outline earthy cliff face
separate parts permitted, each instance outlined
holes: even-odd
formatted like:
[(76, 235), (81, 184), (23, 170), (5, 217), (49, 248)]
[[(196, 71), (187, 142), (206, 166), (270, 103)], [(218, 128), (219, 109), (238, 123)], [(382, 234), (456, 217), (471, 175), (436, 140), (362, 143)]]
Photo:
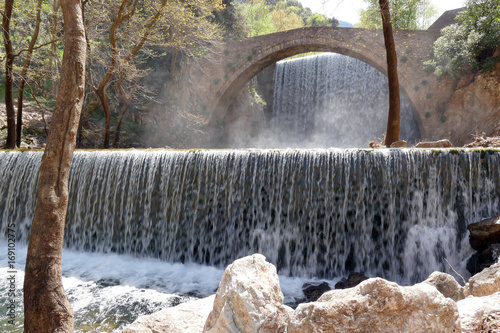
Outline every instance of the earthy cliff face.
[[(470, 74), (461, 79), (447, 107), (442, 119), (444, 136), (450, 138), (455, 145), (462, 145), (473, 140), (472, 135), (480, 134), (484, 132), (487, 136), (500, 136), (500, 63), (498, 63), (493, 71), (486, 73)], [(500, 56), (500, 47), (496, 54)]]

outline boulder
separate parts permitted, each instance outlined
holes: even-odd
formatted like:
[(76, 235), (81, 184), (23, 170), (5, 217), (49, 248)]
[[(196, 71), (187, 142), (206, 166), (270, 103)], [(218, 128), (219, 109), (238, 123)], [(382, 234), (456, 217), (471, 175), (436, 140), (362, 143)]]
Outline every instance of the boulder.
[(308, 302), (315, 301), (324, 293), (330, 290), (332, 290), (331, 289), (330, 285), (326, 282), (307, 282), (302, 285), (302, 290), (306, 298), (307, 303)]
[(469, 297), (461, 301), (457, 302), (460, 318), (462, 330), (464, 332), (500, 332), (500, 292), (497, 292), (491, 295), (480, 297)]
[(485, 269), (479, 273), (471, 277), (468, 282), (465, 286), (464, 293), (466, 297), (470, 295), (478, 297), (487, 296), (500, 291), (500, 262), (499, 262)]
[(353, 288), (337, 290), (333, 290), (322, 295), (317, 302), (300, 304), (290, 318), (288, 333), (331, 332), (453, 332), (460, 332), (460, 325), (458, 309), (455, 301), (445, 297), (432, 286), (422, 283), (409, 287), (403, 287), (380, 278), (373, 278), (365, 281)]
[(450, 298), (455, 301), (460, 301), (458, 300), (464, 299), (464, 288), (458, 283), (454, 277), (448, 274), (441, 272), (435, 271), (423, 282), (433, 286), (444, 296)]
[(202, 332), (206, 320), (213, 306), (215, 295), (209, 297), (184, 303), (172, 308), (168, 308), (150, 315), (140, 317), (130, 325), (125, 328), (121, 333), (198, 333)]
[(280, 288), (278, 276), (275, 267), (266, 261), (264, 256), (256, 254), (235, 261), (226, 268), (215, 297), (213, 308), (208, 317), (203, 332), (246, 332), (273, 333), (286, 332), (289, 315), (293, 310), (283, 304), (284, 297)]
[(420, 142), (415, 145), (415, 148), (447, 148), (452, 147), (452, 145), (450, 141), (446, 139), (442, 139), (444, 140), (432, 141)]
[(474, 223), (471, 223), (468, 227), (470, 233), (469, 240), (472, 248), (478, 251), (481, 251), (487, 248), (490, 244), (500, 243), (500, 215)]

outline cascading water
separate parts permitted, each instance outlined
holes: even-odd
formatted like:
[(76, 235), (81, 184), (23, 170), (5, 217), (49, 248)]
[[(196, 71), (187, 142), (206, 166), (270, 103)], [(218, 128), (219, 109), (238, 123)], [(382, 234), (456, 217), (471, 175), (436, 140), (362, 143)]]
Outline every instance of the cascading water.
[[(386, 130), (389, 99), (387, 77), (371, 66), (354, 58), (338, 54), (326, 53), (278, 62), (276, 66), (273, 109), (271, 117), (271, 129), (262, 147), (296, 147), (305, 148), (332, 147), (343, 148), (366, 147), (375, 137), (380, 138)], [(419, 129), (406, 95), (401, 94), (401, 138), (413, 144), (420, 139)]]
[[(78, 320), (86, 328), (92, 321), (101, 328), (113, 321), (112, 327), (119, 328), (142, 313), (148, 313), (179, 301), (178, 295), (201, 297), (213, 293), (222, 275), (222, 269), (236, 258), (259, 252), (278, 267), (283, 290), (289, 301), (300, 298), (302, 281), (313, 277), (333, 281), (351, 272), (361, 271), (370, 276), (379, 276), (405, 284), (423, 280), (435, 269), (453, 274), (445, 259), (465, 277), (464, 262), (471, 253), (466, 234), (466, 225), (498, 213), (500, 192), (500, 152), (496, 150), (443, 150), (357, 150), (317, 149), (310, 150), (138, 151), (81, 151), (74, 154), (70, 178), (70, 198), (67, 217), (63, 257), (64, 281)], [(42, 152), (0, 152), (0, 220), (1, 244), (5, 251), (0, 252), (0, 281), (1, 302), (6, 302), (7, 254), (6, 236), (9, 222), (16, 222), (18, 266), (21, 278), (29, 229), (37, 195), (37, 180)]]
[[(170, 262), (195, 263), (224, 267), (236, 258), (257, 252), (263, 253), (285, 275), (331, 278), (356, 270), (406, 283), (422, 280), (433, 270), (448, 270), (442, 261), (445, 257), (457, 266), (464, 259), (461, 255), (462, 244), (468, 223), (497, 213), (500, 184), (497, 153), (474, 152), (390, 151), (337, 150), (227, 151), (77, 152), (74, 157), (70, 181), (70, 198), (64, 245), (77, 251), (112, 252), (154, 257)], [(3, 176), (0, 185), (3, 236), (9, 221), (16, 220), (19, 241), (26, 242), (36, 196), (36, 182), (41, 152), (2, 153), (0, 167)], [(443, 231), (433, 239), (436, 230)]]

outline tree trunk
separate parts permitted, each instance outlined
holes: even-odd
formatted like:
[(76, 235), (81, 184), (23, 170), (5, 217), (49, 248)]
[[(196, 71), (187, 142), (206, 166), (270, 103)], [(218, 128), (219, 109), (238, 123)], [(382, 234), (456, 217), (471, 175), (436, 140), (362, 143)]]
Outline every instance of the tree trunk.
[(61, 259), (65, 222), (68, 200), (68, 181), (71, 162), (74, 149), (78, 122), (83, 102), (86, 46), (80, 0), (61, 0), (65, 31), (65, 44), (59, 89), (46, 148), (41, 162), (37, 203), (31, 228), (27, 255), (24, 288), (24, 332), (72, 332), (74, 320), (72, 310), (62, 285)]
[(101, 85), (97, 91), (97, 94), (101, 103), (105, 117), (105, 123), (104, 136), (103, 141), (102, 148), (106, 149), (109, 148), (110, 137), (111, 127), (111, 110), (107, 97), (106, 90), (106, 85)]
[(394, 41), (388, 0), (379, 0), (381, 10), (383, 29), (384, 38), (387, 57), (387, 67), (389, 87), (389, 110), (385, 143), (388, 148), (394, 142), (399, 141), (400, 123), (400, 97), (397, 67), (397, 55)]
[(131, 98), (130, 100), (126, 100), (120, 110), (117, 120), (115, 128), (113, 143), (113, 148), (118, 148), (119, 139), (122, 121), (127, 110), (131, 103)]
[(41, 17), (41, 12), (42, 0), (38, 0), (37, 5), (37, 12), (35, 28), (34, 32), (28, 47), (27, 54), (24, 64), (22, 69), (21, 76), (18, 88), (17, 115), (16, 144), (19, 148), (21, 144), (22, 124), (23, 98), (24, 94), (24, 88), (26, 80), (26, 76), (30, 65), (33, 52), (38, 36), (40, 27)]
[(13, 96), (13, 65), (14, 55), (12, 45), (10, 26), (12, 15), (14, 0), (5, 0), (5, 6), (3, 14), (2, 26), (3, 32), (3, 40), (6, 54), (5, 57), (5, 99), (7, 119), (7, 136), (5, 146), (6, 149), (11, 149), (15, 148), (16, 140), (16, 133), (15, 114)]

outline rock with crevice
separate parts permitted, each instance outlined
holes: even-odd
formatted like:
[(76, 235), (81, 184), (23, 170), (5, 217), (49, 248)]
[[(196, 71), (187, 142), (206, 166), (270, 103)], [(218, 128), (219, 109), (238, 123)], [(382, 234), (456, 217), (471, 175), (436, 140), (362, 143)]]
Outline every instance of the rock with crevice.
[(403, 287), (380, 278), (373, 278), (363, 282), (354, 288), (333, 290), (322, 295), (317, 302), (300, 304), (291, 317), (287, 333), (332, 332), (450, 332), (461, 332), (458, 309), (456, 304), (452, 299), (444, 297), (436, 288), (426, 283), (422, 283), (409, 287)]
[(466, 297), (470, 295), (477, 297), (487, 296), (500, 291), (500, 262), (499, 262), (485, 269), (479, 273), (471, 277), (465, 286), (464, 293)]
[(275, 333), (286, 332), (290, 314), (293, 310), (283, 304), (284, 297), (280, 287), (278, 277), (275, 266), (265, 261), (265, 257), (259, 254), (255, 254), (235, 261), (227, 267), (218, 288), (213, 307), (205, 324), (203, 331), (212, 333), (219, 332)]
[(423, 282), (435, 287), (443, 296), (450, 298), (455, 301), (460, 301), (458, 300), (464, 299), (464, 287), (459, 284), (454, 277), (446, 273), (435, 271)]

